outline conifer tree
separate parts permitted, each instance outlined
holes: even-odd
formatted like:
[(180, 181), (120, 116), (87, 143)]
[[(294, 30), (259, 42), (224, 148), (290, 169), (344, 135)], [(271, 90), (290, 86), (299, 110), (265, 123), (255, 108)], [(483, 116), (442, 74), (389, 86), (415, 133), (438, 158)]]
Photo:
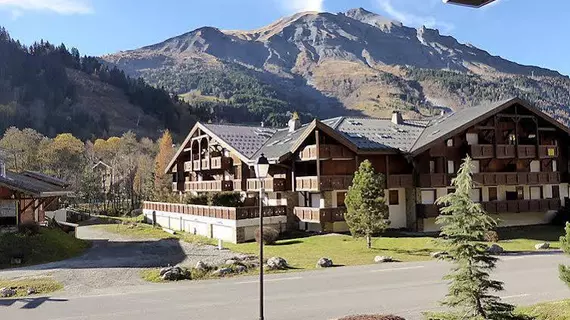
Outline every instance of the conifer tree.
[(466, 156), (457, 176), (452, 182), (456, 191), (438, 199), (435, 203), (441, 206), (441, 214), (436, 221), (441, 227), (441, 236), (449, 254), (442, 258), (454, 264), (452, 271), (443, 279), (450, 280), (449, 291), (442, 305), (452, 308), (451, 312), (432, 317), (430, 319), (492, 320), (515, 319), (513, 314), (514, 306), (501, 302), (500, 297), (491, 294), (503, 290), (503, 283), (495, 280), (490, 279), (490, 273), (496, 266), (497, 258), (491, 255), (487, 250), (487, 245), (481, 242), (484, 238), (484, 234), (497, 226), (497, 222), (484, 211), (480, 204), (474, 202), (470, 196), (472, 188), (472, 163), (470, 158)]
[(371, 238), (373, 234), (382, 232), (388, 227), (389, 221), (387, 220), (389, 216), (388, 208), (385, 203), (384, 194), (384, 190), (385, 180), (383, 176), (375, 173), (370, 161), (366, 160), (360, 164), (360, 165), (354, 176), (352, 185), (347, 193), (345, 201), (347, 208), (345, 219), (349, 227), (351, 234), (355, 237), (366, 237), (367, 247), (371, 249)]
[[(566, 233), (565, 236), (560, 237), (561, 247), (565, 253), (570, 255), (570, 222), (567, 222), (566, 225), (565, 229)], [(563, 265), (559, 265), (559, 272), (561, 280), (564, 281), (570, 288), (570, 266)]]

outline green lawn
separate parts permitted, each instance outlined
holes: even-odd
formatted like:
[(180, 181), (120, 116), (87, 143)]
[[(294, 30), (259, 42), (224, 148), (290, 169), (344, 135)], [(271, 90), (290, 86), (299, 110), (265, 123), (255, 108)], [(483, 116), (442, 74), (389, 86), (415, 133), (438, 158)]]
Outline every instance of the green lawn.
[(51, 278), (30, 278), (28, 279), (6, 280), (0, 280), (0, 288), (8, 287), (9, 288), (15, 288), (16, 292), (16, 297), (20, 297), (27, 296), (27, 289), (32, 288), (36, 290), (36, 294), (45, 294), (49, 293), (63, 289), (63, 285), (55, 280)]
[[(373, 238), (372, 249), (366, 249), (365, 239), (355, 239), (348, 235), (341, 235), (337, 234), (302, 237), (280, 240), (274, 245), (265, 246), (265, 257), (278, 256), (285, 258), (292, 267), (298, 269), (314, 269), (318, 259), (322, 257), (328, 257), (337, 265), (357, 265), (372, 264), (375, 256), (379, 255), (390, 256), (399, 261), (414, 261), (431, 260), (430, 253), (443, 250), (434, 237), (422, 236), (423, 237), (401, 236), (391, 231), (390, 236)], [(504, 229), (499, 231), (500, 239), (499, 243), (505, 250), (518, 252), (525, 251), (535, 251), (534, 245), (548, 240), (555, 249), (559, 247), (558, 237), (563, 234), (563, 227), (543, 226)], [(153, 238), (157, 239), (176, 238), (189, 242), (195, 242), (207, 244), (216, 244), (215, 240), (183, 233), (172, 235), (163, 231), (159, 228), (153, 228), (149, 225), (139, 224), (133, 227), (125, 225), (105, 225), (100, 227), (108, 231), (127, 235), (137, 238)], [(232, 251), (251, 254), (258, 254), (258, 245), (254, 242), (240, 244), (224, 243), (224, 246)]]
[(10, 265), (10, 261), (13, 256), (23, 256), (23, 265), (17, 265), (17, 267), (44, 263), (62, 260), (76, 256), (84, 252), (89, 246), (89, 242), (75, 238), (74, 236), (66, 233), (58, 229), (41, 228), (39, 234), (31, 236), (27, 236), (19, 233), (8, 233), (0, 235), (0, 269), (5, 268), (16, 267), (16, 265)]
[(519, 313), (524, 315), (529, 316), (536, 320), (570, 320), (570, 299), (561, 301), (541, 303), (528, 307), (519, 307), (517, 310)]

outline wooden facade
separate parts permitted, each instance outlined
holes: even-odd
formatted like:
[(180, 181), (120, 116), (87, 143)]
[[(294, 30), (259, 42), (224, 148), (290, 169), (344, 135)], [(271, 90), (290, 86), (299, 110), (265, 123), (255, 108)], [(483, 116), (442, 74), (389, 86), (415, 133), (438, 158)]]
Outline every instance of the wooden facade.
[(490, 213), (512, 213), (543, 212), (557, 210), (568, 195), (568, 130), (544, 114), (533, 109), (516, 99), (457, 127), (445, 134), (425, 143), (422, 147), (409, 152), (391, 148), (366, 151), (335, 130), (321, 122), (312, 122), (288, 150), (271, 161), (269, 177), (261, 181), (256, 178), (252, 166), (256, 160), (242, 155), (223, 140), (197, 126), (177, 155), (170, 171), (173, 175), (173, 190), (180, 192), (208, 192), (237, 191), (254, 200), (262, 185), (268, 195), (267, 206), (285, 205), (292, 226), (316, 224), (318, 230), (331, 231), (344, 221), (344, 197), (352, 182), (354, 173), (362, 161), (367, 160), (371, 162), (376, 172), (386, 176), (386, 198), (393, 227), (423, 231), (426, 221), (437, 216), (440, 212), (433, 202), (440, 196), (453, 190), (451, 183), (466, 155), (473, 159), (475, 192), (473, 199), (481, 204)]

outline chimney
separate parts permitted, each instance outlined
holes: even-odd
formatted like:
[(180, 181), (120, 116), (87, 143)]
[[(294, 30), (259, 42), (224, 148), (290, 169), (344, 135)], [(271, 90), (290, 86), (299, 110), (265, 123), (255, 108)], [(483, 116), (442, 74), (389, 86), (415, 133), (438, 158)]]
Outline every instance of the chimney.
[(291, 119), (288, 122), (288, 124), (289, 132), (293, 132), (300, 128), (301, 127), (301, 123), (298, 116), (297, 112), (294, 112), (292, 115)]
[(445, 116), (446, 112), (445, 109), (441, 109), (440, 117), (441, 115), (442, 117)]
[(392, 123), (398, 125), (403, 123), (403, 121), (401, 113), (398, 111), (393, 111), (392, 115), (391, 120)]

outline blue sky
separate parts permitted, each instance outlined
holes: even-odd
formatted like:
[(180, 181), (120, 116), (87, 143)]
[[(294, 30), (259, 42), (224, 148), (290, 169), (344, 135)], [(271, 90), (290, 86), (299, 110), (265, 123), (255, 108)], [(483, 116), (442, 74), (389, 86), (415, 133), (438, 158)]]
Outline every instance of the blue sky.
[(570, 21), (567, 14), (570, 10), (570, 0), (500, 0), (487, 8), (475, 9), (444, 4), (439, 0), (0, 0), (0, 25), (6, 27), (13, 37), (27, 44), (42, 39), (77, 47), (82, 54), (97, 55), (136, 48), (158, 42), (205, 25), (213, 26), (223, 29), (253, 29), (267, 24), (281, 17), (298, 11), (313, 10), (336, 12), (359, 7), (394, 18), (414, 27), (422, 25), (439, 29), (442, 34), (452, 35), (462, 42), (469, 42), (494, 54), (525, 64), (537, 65), (557, 70), (566, 75), (570, 74), (570, 64), (568, 60)]

